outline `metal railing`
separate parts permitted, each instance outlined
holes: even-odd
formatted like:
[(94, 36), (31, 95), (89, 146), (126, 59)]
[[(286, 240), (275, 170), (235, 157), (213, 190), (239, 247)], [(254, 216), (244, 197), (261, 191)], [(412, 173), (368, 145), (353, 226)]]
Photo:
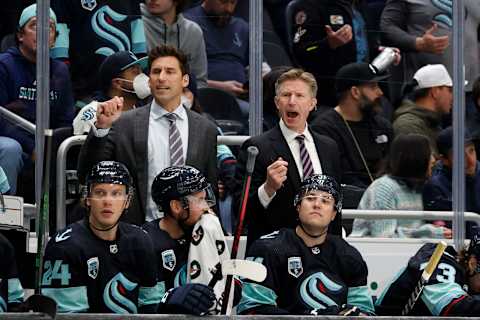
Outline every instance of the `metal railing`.
[[(419, 211), (385, 210), (376, 210), (354, 209), (342, 209), (342, 219), (352, 219), (356, 218), (367, 219), (409, 219), (432, 220), (448, 220), (453, 221), (454, 216), (453, 211)], [(480, 214), (475, 213), (471, 212), (465, 212), (465, 220), (480, 223)]]
[[(66, 225), (66, 193), (67, 189), (65, 171), (66, 173), (67, 159), (68, 151), (74, 146), (81, 145), (85, 142), (87, 135), (79, 135), (77, 136), (73, 136), (66, 139), (61, 143), (57, 152), (56, 167), (56, 230), (63, 229)], [(250, 137), (248, 136), (217, 136), (217, 144), (235, 145), (237, 146), (241, 144)]]

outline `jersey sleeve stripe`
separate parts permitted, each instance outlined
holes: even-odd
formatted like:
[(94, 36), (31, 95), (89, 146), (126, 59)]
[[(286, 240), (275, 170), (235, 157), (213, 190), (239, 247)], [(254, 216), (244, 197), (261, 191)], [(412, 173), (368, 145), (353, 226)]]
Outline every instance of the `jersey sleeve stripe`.
[(160, 301), (162, 297), (165, 292), (165, 282), (161, 281), (163, 282), (159, 282), (153, 287), (140, 287), (139, 290), (139, 302), (138, 302), (140, 307), (142, 306), (156, 304), (160, 303)]
[(58, 311), (61, 313), (68, 313), (87, 312), (89, 309), (87, 290), (86, 286), (78, 286), (80, 287), (58, 288), (42, 288), (41, 293), (45, 295), (54, 299), (57, 303), (58, 307)]
[(441, 311), (454, 300), (464, 295), (467, 295), (465, 291), (455, 282), (443, 282), (425, 286), (421, 294), (421, 298), (431, 313), (436, 316), (440, 315)]
[(22, 303), (24, 300), (24, 291), (21, 284), (19, 279), (17, 278), (10, 278), (12, 279), (8, 279), (8, 303)]
[(375, 310), (372, 298), (368, 290), (368, 286), (360, 286), (358, 287), (349, 287), (348, 290), (347, 300), (347, 304), (359, 307), (362, 310), (370, 313), (375, 314)]
[(264, 305), (270, 305), (277, 306), (276, 301), (277, 297), (276, 293), (272, 290), (264, 286), (255, 283), (243, 282), (242, 297), (238, 305), (237, 309), (239, 314), (247, 310)]

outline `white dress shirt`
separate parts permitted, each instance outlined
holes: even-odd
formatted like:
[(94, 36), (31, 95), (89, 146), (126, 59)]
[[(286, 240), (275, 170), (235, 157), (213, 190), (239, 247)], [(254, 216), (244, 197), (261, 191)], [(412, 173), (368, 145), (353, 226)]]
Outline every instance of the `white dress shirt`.
[[(148, 142), (148, 179), (147, 198), (146, 221), (150, 221), (158, 218), (164, 215), (158, 209), (151, 196), (151, 186), (156, 175), (170, 165), (169, 132), (170, 121), (164, 116), (169, 112), (160, 106), (153, 99), (149, 119)], [(177, 116), (176, 125), (180, 133), (182, 143), (183, 159), (186, 159), (188, 143), (188, 119), (186, 111), (181, 103), (173, 112)]]
[[(287, 143), (292, 154), (301, 180), (303, 180), (303, 168), (300, 156), (300, 149), (299, 142), (295, 139), (300, 134), (288, 128), (285, 124), (281, 118), (280, 120), (280, 128), (281, 132)], [(314, 174), (322, 174), (322, 169), (313, 138), (306, 125), (304, 130), (302, 134), (305, 136), (304, 143), (311, 160), (314, 172)], [(273, 199), (277, 193), (274, 193), (270, 198), (265, 190), (265, 183), (259, 187), (258, 192), (258, 196), (260, 201), (264, 208), (267, 208), (270, 203)], [(291, 170), (291, 167), (288, 168)], [(276, 161), (277, 159), (273, 160)]]

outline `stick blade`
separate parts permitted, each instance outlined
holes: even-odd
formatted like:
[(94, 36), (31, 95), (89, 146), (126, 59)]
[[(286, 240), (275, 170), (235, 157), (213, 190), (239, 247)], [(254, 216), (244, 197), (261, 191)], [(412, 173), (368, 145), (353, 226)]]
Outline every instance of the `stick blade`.
[(267, 273), (265, 266), (257, 262), (247, 260), (233, 259), (222, 261), (222, 275), (234, 275), (249, 279), (257, 282), (261, 282), (265, 280)]
[(428, 263), (423, 272), (422, 277), (426, 281), (428, 281), (431, 276), (434, 272), (437, 266), (439, 261), (443, 254), (447, 246), (446, 242), (442, 241), (440, 241), (437, 245)]

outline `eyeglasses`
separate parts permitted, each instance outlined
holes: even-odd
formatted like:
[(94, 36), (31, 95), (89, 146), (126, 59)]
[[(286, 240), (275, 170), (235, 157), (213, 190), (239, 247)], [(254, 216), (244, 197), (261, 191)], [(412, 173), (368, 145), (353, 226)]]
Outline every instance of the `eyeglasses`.
[(107, 200), (118, 201), (122, 201), (126, 200), (128, 195), (123, 191), (116, 191), (108, 192), (104, 190), (96, 190), (92, 191), (90, 196), (89, 199), (96, 200)]
[(333, 197), (330, 195), (305, 195), (302, 200), (306, 200), (307, 202), (311, 202), (311, 203), (315, 202), (320, 201), (320, 203), (329, 205), (333, 205), (335, 201)]

